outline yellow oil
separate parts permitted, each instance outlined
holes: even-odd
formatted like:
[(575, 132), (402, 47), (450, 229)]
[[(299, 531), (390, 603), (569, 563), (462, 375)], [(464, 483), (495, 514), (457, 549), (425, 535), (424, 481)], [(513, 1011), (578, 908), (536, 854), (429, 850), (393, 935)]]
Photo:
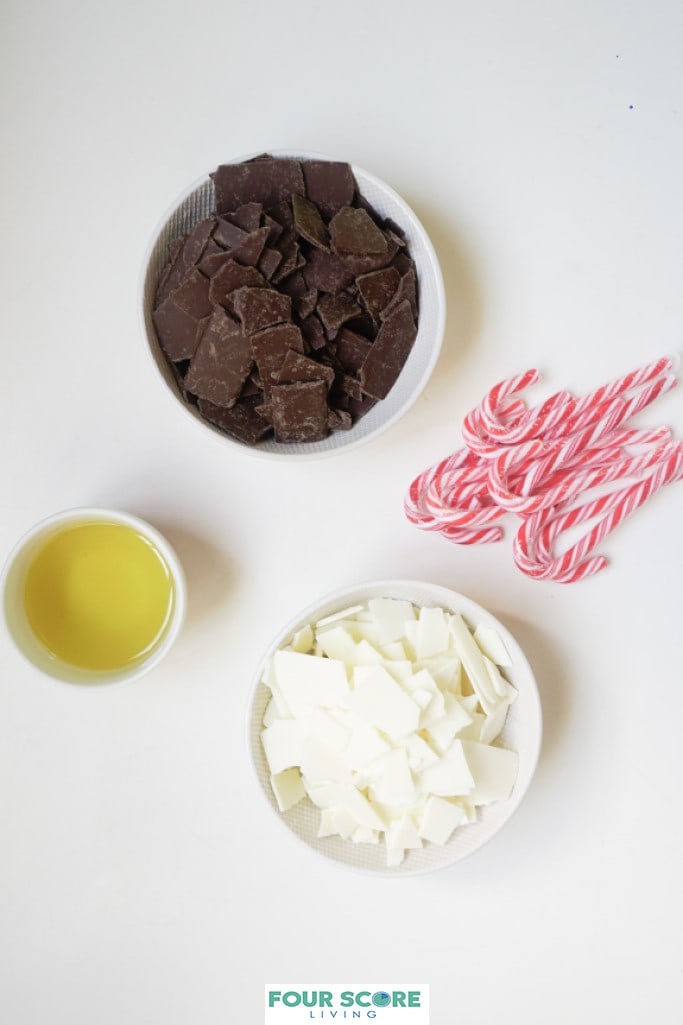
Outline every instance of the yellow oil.
[(119, 524), (93, 521), (68, 526), (50, 537), (33, 558), (25, 579), (24, 604), (28, 621), (35, 635), (52, 655), (72, 665), (91, 670), (112, 670), (132, 666), (153, 649), (163, 633), (173, 609), (174, 597), (173, 581), (166, 563), (155, 547), (135, 529)]

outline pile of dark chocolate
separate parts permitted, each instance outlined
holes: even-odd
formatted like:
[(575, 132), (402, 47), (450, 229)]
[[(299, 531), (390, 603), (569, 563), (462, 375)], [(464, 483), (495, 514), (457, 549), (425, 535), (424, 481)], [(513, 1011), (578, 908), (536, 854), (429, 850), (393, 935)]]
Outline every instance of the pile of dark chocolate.
[(360, 194), (350, 166), (340, 162), (275, 158), (266, 154), (244, 163), (221, 165), (213, 174), (217, 215), (202, 221), (188, 234), (171, 242), (170, 258), (157, 288), (153, 316), (159, 343), (176, 376), (184, 400), (196, 404), (202, 418), (244, 443), (254, 444), (272, 433), (277, 443), (322, 441), (331, 431), (348, 429), (390, 391), (405, 364), (417, 333), (417, 275), (399, 226), (381, 218)]

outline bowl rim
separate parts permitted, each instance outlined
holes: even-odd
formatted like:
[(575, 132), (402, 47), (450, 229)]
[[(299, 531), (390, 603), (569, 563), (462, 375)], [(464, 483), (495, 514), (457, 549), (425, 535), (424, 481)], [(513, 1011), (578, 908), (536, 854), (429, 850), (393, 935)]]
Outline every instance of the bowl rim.
[[(526, 795), (534, 778), (540, 757), (543, 731), (542, 706), (535, 675), (526, 655), (514, 635), (493, 613), (466, 595), (451, 588), (422, 580), (403, 578), (391, 578), (382, 580), (370, 580), (344, 586), (328, 592), (299, 611), (274, 634), (259, 659), (253, 672), (247, 698), (245, 722), (246, 743), (251, 773), (264, 802), (286, 832), (320, 859), (349, 871), (376, 878), (411, 878), (450, 868), (473, 855), (498, 835), (511, 819)], [(450, 859), (445, 857), (439, 863), (415, 868), (408, 865), (408, 856), (400, 866), (377, 868), (350, 863), (335, 857), (313, 844), (290, 824), (285, 813), (279, 812), (259, 772), (254, 755), (254, 744), (259, 742), (255, 731), (255, 706), (266, 662), (279, 647), (303, 624), (332, 613), (335, 607), (339, 612), (349, 603), (361, 602), (363, 592), (386, 591), (391, 598), (391, 591), (429, 592), (434, 598), (433, 604), (446, 608), (461, 604), (463, 614), (468, 618), (481, 615), (483, 621), (495, 628), (513, 657), (516, 678), (522, 676), (525, 696), (529, 705), (528, 718), (533, 732), (533, 743), (524, 747), (524, 779), (516, 781), (511, 794), (504, 802), (495, 802), (508, 810), (503, 819), (487, 831), (481, 821), (471, 824), (481, 835), (475, 843), (462, 853)], [(452, 840), (442, 848), (446, 852)]]
[[(113, 508), (92, 506), (75, 506), (52, 513), (37, 521), (19, 537), (7, 555), (0, 573), (0, 622), (4, 632), (22, 659), (44, 678), (63, 684), (96, 689), (102, 685), (111, 686), (135, 682), (157, 666), (171, 649), (183, 627), (187, 611), (187, 582), (185, 572), (177, 554), (167, 538), (147, 520), (133, 514)], [(119, 524), (133, 528), (149, 540), (160, 553), (167, 566), (173, 582), (173, 608), (162, 638), (149, 654), (127, 669), (105, 670), (88, 670), (73, 666), (58, 659), (54, 660), (55, 673), (49, 670), (49, 659), (38, 665), (17, 638), (8, 613), (8, 588), (14, 571), (25, 553), (42, 538), (69, 524), (87, 521)]]
[[(426, 263), (432, 275), (435, 294), (436, 319), (433, 342), (428, 351), (428, 355), (406, 401), (370, 431), (355, 438), (324, 449), (310, 450), (303, 446), (317, 443), (301, 443), (302, 447), (296, 450), (283, 447), (277, 450), (267, 449), (258, 444), (251, 446), (232, 437), (196, 415), (166, 381), (155, 358), (145, 302), (145, 295), (151, 259), (160, 237), (177, 210), (193, 195), (206, 186), (211, 177), (210, 173), (203, 174), (186, 187), (166, 208), (157, 222), (147, 243), (138, 276), (137, 293), (137, 313), (139, 328), (143, 337), (149, 365), (171, 401), (205, 434), (208, 430), (218, 442), (250, 457), (264, 460), (315, 461), (349, 453), (377, 439), (408, 413), (423, 392), (434, 371), (442, 350), (446, 327), (447, 305), (443, 272), (432, 241), (422, 222), (413, 209), (394, 188), (373, 173), (350, 161), (341, 161), (350, 164), (354, 176), (358, 174), (367, 182), (379, 189), (408, 215), (425, 251)], [(275, 157), (287, 157), (309, 160), (340, 161), (341, 158), (315, 151), (272, 148), (239, 156), (220, 162), (229, 164), (245, 162), (265, 152)]]

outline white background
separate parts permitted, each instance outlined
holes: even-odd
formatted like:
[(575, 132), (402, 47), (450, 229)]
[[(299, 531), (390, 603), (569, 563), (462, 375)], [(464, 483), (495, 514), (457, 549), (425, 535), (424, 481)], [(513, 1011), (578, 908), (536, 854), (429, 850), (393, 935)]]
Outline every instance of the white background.
[[(8, 1025), (211, 1025), (260, 1021), (264, 984), (270, 979), (420, 978), (431, 985), (433, 1025), (574, 1025), (578, 1022), (673, 1025), (683, 1021), (680, 630), (683, 484), (662, 491), (603, 544), (611, 567), (591, 580), (569, 587), (527, 580), (513, 566), (509, 544), (464, 550), (409, 526), (400, 506), (411, 477), (460, 445), (461, 418), (497, 379), (537, 365), (545, 377), (532, 399), (565, 387), (582, 392), (682, 345), (683, 15), (675, 0), (554, 2), (305, 2), (5, 0), (0, 38), (2, 124), (0, 321), (1, 557), (33, 522), (61, 508), (90, 504), (119, 507), (152, 520), (175, 544), (189, 576), (189, 619), (176, 648), (156, 671), (132, 686), (90, 691), (43, 681), (3, 642), (0, 660), (0, 1015)], [(430, 232), (444, 271), (450, 310), (443, 354), (422, 399), (390, 432), (356, 452), (309, 464), (278, 464), (235, 453), (187, 421), (156, 381), (137, 326), (136, 294), (141, 258), (160, 215), (185, 186), (226, 158), (269, 148), (315, 150), (348, 159), (389, 182), (411, 204)], [(281, 829), (251, 780), (244, 721), (253, 666), (280, 624), (319, 595), (345, 584), (386, 577), (413, 577), (451, 586), (492, 610), (519, 638), (537, 674), (546, 719), (543, 752), (535, 780), (517, 815), (487, 847), (451, 870), (394, 882), (357, 875), (316, 857)], [(683, 429), (683, 402), (676, 391), (649, 409), (642, 422)]]

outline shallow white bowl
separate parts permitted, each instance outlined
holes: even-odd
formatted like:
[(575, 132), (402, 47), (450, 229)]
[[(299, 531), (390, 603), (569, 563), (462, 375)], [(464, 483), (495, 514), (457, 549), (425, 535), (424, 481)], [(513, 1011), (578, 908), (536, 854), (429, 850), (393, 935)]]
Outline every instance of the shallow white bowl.
[[(143, 262), (138, 303), (144, 336), (155, 367), (167, 393), (171, 396), (176, 406), (195, 422), (231, 447), (262, 457), (286, 457), (290, 459), (318, 458), (348, 451), (378, 436), (408, 411), (423, 390), (435, 366), (442, 344), (445, 326), (446, 306), (442, 272), (430, 239), (414, 212), (392, 188), (362, 168), (351, 165), (360, 191), (380, 215), (393, 221), (402, 229), (417, 271), (419, 302), (418, 333), (411, 352), (397, 381), (388, 396), (379, 402), (349, 430), (334, 432), (320, 442), (283, 444), (268, 439), (252, 447), (230, 437), (202, 419), (195, 408), (183, 400), (171, 370), (160, 348), (152, 319), (153, 302), (160, 275), (168, 260), (168, 246), (173, 239), (190, 231), (199, 221), (215, 213), (214, 181), (208, 176), (201, 178), (184, 191), (163, 217), (153, 235)], [(301, 159), (338, 159), (314, 153), (268, 150), (274, 156), (297, 157)], [(227, 162), (240, 163), (255, 154), (250, 154)]]
[[(513, 815), (529, 786), (535, 770), (540, 750), (542, 727), (540, 699), (532, 669), (515, 639), (495, 617), (470, 599), (449, 589), (419, 581), (389, 580), (361, 584), (331, 593), (297, 614), (275, 637), (261, 659), (254, 677), (248, 717), (249, 748), (258, 783), (278, 819), (297, 837), (319, 853), (341, 864), (360, 870), (388, 876), (407, 876), (420, 874), (450, 865), (473, 853), (494, 836)], [(297, 630), (356, 603), (364, 603), (375, 596), (408, 600), (419, 606), (435, 606), (461, 613), (472, 630), (480, 623), (494, 628), (503, 640), (514, 665), (503, 670), (505, 677), (518, 690), (518, 697), (512, 705), (499, 741), (500, 745), (518, 751), (519, 770), (513, 791), (509, 799), (478, 809), (478, 821), (458, 828), (445, 846), (428, 843), (421, 849), (408, 851), (404, 861), (397, 867), (387, 867), (384, 844), (356, 844), (336, 836), (317, 838), (320, 810), (307, 798), (284, 814), (279, 811), (270, 784), (270, 774), (260, 738), (264, 713), (271, 693), (261, 681), (266, 663), (275, 651), (290, 640)]]
[[(186, 607), (186, 584), (183, 570), (177, 556), (165, 537), (146, 521), (124, 512), (97, 508), (75, 508), (54, 514), (34, 525), (17, 543), (8, 556), (0, 578), (0, 594), (2, 598), (2, 616), (7, 633), (20, 653), (42, 673), (54, 679), (73, 684), (104, 684), (128, 682), (138, 679), (157, 665), (170, 650), (184, 622)], [(54, 656), (38, 641), (27, 620), (23, 598), (26, 575), (33, 558), (50, 536), (69, 526), (91, 522), (112, 523), (130, 527), (144, 537), (157, 551), (165, 563), (173, 583), (173, 606), (162, 635), (147, 655), (130, 666), (114, 670), (90, 670), (69, 664)]]

